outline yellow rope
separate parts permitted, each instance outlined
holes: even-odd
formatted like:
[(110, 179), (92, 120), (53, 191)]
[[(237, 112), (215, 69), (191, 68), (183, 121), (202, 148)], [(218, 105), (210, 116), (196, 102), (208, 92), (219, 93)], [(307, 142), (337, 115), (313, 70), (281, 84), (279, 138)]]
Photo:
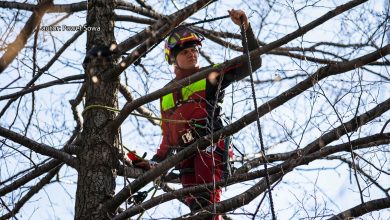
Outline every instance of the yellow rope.
[[(181, 123), (191, 123), (194, 121), (192, 120), (182, 120), (164, 119), (156, 117), (148, 116), (147, 116), (135, 113), (130, 113), (130, 115), (141, 117), (148, 119), (150, 119), (162, 121), (166, 122)], [(120, 112), (120, 110), (115, 108), (101, 105), (89, 105), (83, 110), (82, 115), (88, 110), (95, 108), (100, 108), (108, 110), (114, 112)]]

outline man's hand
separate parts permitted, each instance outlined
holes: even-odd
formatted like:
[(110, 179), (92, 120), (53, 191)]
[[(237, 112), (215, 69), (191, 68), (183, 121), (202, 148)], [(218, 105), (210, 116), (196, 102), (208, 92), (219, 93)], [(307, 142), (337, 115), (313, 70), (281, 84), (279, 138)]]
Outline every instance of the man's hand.
[(149, 166), (151, 170), (152, 169), (156, 167), (157, 167), (158, 163), (158, 162), (151, 160), (147, 162), (149, 162)]
[(147, 160), (141, 160), (143, 161), (133, 162), (133, 165), (142, 169), (147, 170), (155, 168), (158, 164), (157, 162), (150, 160), (151, 161)]
[(214, 71), (210, 73), (209, 73), (207, 77), (209, 81), (212, 85), (217, 85), (218, 83), (218, 78), (220, 75), (220, 73), (215, 71)]
[(150, 170), (148, 169), (155, 168), (158, 164), (158, 163), (152, 159), (153, 160), (147, 160), (143, 158), (147, 155), (145, 153), (143, 157), (141, 157), (136, 154), (136, 151), (130, 151), (127, 153), (127, 157), (125, 156), (124, 160), (129, 162), (128, 163), (133, 165), (133, 166), (146, 170)]
[(133, 165), (136, 167), (146, 170), (149, 170), (151, 168), (148, 160), (144, 160), (135, 162), (133, 160)]
[(241, 17), (243, 22), (245, 30), (247, 30), (249, 24), (248, 23), (248, 19), (244, 11), (240, 10), (231, 9), (233, 10), (228, 10), (228, 12), (230, 16), (232, 21), (237, 25), (241, 26)]

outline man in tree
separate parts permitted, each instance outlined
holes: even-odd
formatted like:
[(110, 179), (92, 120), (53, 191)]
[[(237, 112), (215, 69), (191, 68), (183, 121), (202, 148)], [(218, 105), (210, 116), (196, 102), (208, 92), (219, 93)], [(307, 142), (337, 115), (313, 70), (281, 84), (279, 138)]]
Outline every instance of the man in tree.
[[(156, 154), (153, 156), (152, 161), (160, 162), (166, 158), (171, 150), (179, 150), (193, 143), (198, 138), (220, 129), (224, 126), (220, 117), (222, 103), (224, 94), (223, 90), (234, 81), (239, 81), (250, 74), (246, 62), (241, 64), (229, 67), (220, 72), (212, 72), (207, 77), (164, 96), (160, 100), (161, 108), (163, 140)], [(165, 57), (169, 64), (173, 65), (176, 78), (168, 84), (175, 83), (179, 80), (198, 72), (200, 68), (198, 62), (199, 48), (204, 37), (192, 29), (184, 26), (179, 26), (172, 31), (165, 41)], [(199, 150), (197, 154), (183, 161), (177, 167), (180, 172), (180, 179), (183, 187), (188, 187), (209, 182), (221, 180), (223, 171), (223, 156), (227, 149), (224, 145), (224, 140), (220, 140), (216, 143), (212, 143), (204, 150)], [(185, 198), (187, 204), (192, 212), (213, 203), (220, 201), (221, 192), (220, 188), (215, 190), (195, 195)], [(239, 25), (243, 24), (247, 37), (249, 50), (257, 49), (259, 46), (255, 38), (247, 17), (244, 11), (234, 9), (228, 12), (232, 20), (235, 24)], [(261, 61), (260, 57), (253, 57), (251, 61), (253, 70), (258, 69), (261, 65)], [(216, 216), (215, 219), (220, 219), (220, 216)]]

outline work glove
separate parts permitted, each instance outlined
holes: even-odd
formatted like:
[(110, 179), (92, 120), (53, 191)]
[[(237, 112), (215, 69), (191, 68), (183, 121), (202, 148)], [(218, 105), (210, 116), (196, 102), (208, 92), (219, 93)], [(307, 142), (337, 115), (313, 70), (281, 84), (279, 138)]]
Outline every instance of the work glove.
[(137, 152), (135, 151), (129, 151), (127, 154), (127, 160), (130, 161), (133, 166), (146, 170), (148, 170), (154, 168), (158, 165), (158, 162), (152, 159), (157, 157), (154, 157), (150, 160), (143, 159), (146, 157), (146, 153), (141, 157), (135, 153)]
[(130, 151), (127, 153), (127, 157), (126, 159), (130, 161), (133, 166), (146, 170), (149, 170), (150, 168), (149, 161), (145, 159), (146, 153), (141, 157), (136, 154), (136, 151)]

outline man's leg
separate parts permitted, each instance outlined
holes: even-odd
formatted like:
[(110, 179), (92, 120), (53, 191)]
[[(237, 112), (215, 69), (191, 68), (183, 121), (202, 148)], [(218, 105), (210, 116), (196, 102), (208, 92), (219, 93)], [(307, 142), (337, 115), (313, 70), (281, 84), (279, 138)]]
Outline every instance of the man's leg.
[[(199, 184), (209, 183), (214, 181), (220, 181), (222, 178), (222, 157), (214, 151), (213, 152), (210, 146), (209, 150), (202, 151), (195, 156), (194, 161), (194, 168), (196, 180), (196, 183)], [(197, 207), (195, 207), (199, 209), (201, 208), (220, 201), (221, 193), (222, 192), (220, 188), (218, 188), (211, 190), (206, 190), (202, 193), (196, 194)], [(221, 215), (217, 215), (212, 219), (221, 219)]]
[[(183, 188), (195, 186), (196, 184), (196, 179), (194, 171), (194, 157), (192, 157), (188, 159), (181, 162), (179, 168), (178, 166), (180, 173), (180, 180), (182, 184)], [(189, 195), (185, 197), (185, 202), (190, 208), (192, 212), (193, 210), (193, 208), (195, 205), (196, 204), (195, 199), (192, 195)]]

